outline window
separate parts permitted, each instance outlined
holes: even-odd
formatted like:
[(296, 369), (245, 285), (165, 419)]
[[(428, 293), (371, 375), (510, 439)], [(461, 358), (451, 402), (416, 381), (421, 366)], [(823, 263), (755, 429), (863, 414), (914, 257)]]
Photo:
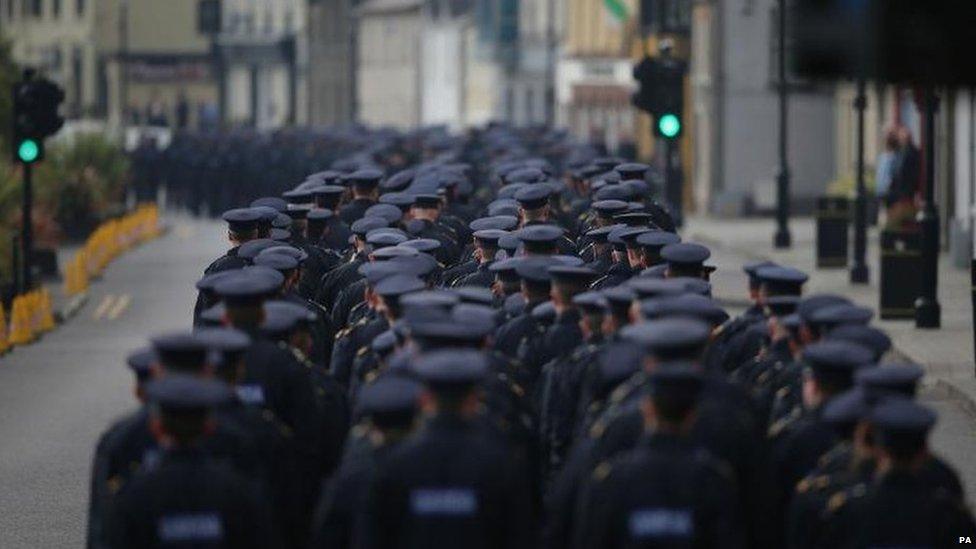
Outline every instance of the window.
[(35, 17), (41, 17), (43, 13), (43, 0), (29, 0), (30, 6), (30, 10), (31, 14)]
[(61, 14), (61, 10), (62, 2), (61, 0), (52, 0), (52, 14), (54, 18), (60, 18)]
[(76, 14), (80, 17), (85, 15), (86, 4), (86, 0), (75, 0)]

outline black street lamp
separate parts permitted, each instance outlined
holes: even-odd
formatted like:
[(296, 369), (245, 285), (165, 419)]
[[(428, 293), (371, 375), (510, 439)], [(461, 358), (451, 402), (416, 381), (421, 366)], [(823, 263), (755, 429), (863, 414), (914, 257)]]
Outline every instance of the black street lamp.
[(915, 300), (915, 319), (917, 328), (939, 328), (941, 324), (941, 309), (937, 296), (939, 248), (939, 215), (934, 201), (935, 129), (935, 117), (938, 110), (939, 101), (932, 87), (927, 87), (924, 92), (925, 122), (925, 191), (923, 203), (916, 219), (921, 228), (922, 264), (920, 296)]
[(791, 244), (791, 237), (788, 225), (789, 211), (789, 195), (790, 173), (788, 165), (788, 99), (787, 95), (785, 38), (787, 21), (785, 0), (778, 0), (778, 48), (779, 52), (778, 65), (779, 129), (779, 168), (776, 176), (777, 190), (777, 208), (776, 215), (777, 227), (774, 237), (774, 247), (779, 248), (789, 248)]
[(865, 125), (865, 111), (867, 104), (864, 78), (859, 78), (857, 82), (857, 94), (854, 104), (857, 114), (857, 164), (856, 193), (854, 213), (854, 236), (853, 263), (850, 273), (850, 282), (860, 284), (866, 284), (869, 280), (869, 268), (865, 260), (866, 250), (866, 208), (867, 202), (864, 167)]

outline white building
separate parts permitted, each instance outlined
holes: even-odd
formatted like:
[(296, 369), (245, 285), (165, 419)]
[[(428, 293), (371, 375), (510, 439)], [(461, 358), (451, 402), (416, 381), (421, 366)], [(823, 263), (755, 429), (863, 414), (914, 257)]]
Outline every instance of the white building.
[(409, 128), (418, 126), (422, 120), (421, 63), (421, 30), (423, 23), (423, 0), (368, 0), (357, 8), (358, 20), (357, 52), (358, 56), (356, 76), (357, 110), (359, 121), (371, 125)]

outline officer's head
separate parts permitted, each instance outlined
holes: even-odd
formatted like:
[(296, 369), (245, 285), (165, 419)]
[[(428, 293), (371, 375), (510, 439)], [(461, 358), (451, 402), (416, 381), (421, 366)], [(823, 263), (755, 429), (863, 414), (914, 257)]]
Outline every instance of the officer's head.
[(216, 294), (222, 299), (225, 306), (225, 314), (224, 323), (249, 333), (257, 332), (264, 319), (263, 303), (279, 294), (285, 277), (278, 271), (265, 267), (255, 266), (240, 271), (218, 282), (215, 287)]
[(696, 365), (680, 362), (661, 363), (650, 373), (646, 387), (646, 395), (641, 406), (646, 429), (650, 431), (679, 434), (686, 433), (694, 422), (695, 412), (704, 378)]
[(202, 438), (214, 432), (217, 427), (212, 415), (213, 409), (230, 401), (233, 393), (226, 384), (213, 380), (207, 380), (185, 375), (175, 374), (163, 377), (148, 384), (146, 390), (150, 405), (150, 430), (157, 441), (164, 448), (192, 446)]
[(317, 320), (317, 315), (304, 305), (290, 301), (272, 300), (264, 304), (265, 317), (261, 325), (261, 333), (271, 339), (282, 343), (307, 355), (312, 351), (312, 326)]
[(213, 359), (216, 377), (228, 384), (235, 385), (241, 380), (244, 374), (244, 356), (251, 343), (251, 338), (243, 332), (232, 328), (202, 328), (195, 330), (194, 335), (205, 343), (211, 351), (211, 356), (216, 355)]
[(875, 430), (878, 449), (878, 472), (883, 474), (894, 469), (917, 470), (927, 457), (927, 435), (938, 419), (934, 411), (909, 399), (903, 398), (893, 398), (876, 405), (871, 413), (871, 421)]
[(631, 325), (624, 328), (619, 332), (621, 339), (639, 346), (644, 349), (645, 354), (644, 367), (651, 372), (660, 364), (670, 362), (682, 362), (696, 364), (700, 362), (708, 343), (711, 332), (709, 325), (700, 320), (678, 317), (676, 318), (663, 318)]
[(709, 249), (699, 244), (687, 242), (665, 245), (661, 250), (661, 258), (667, 264), (666, 277), (670, 278), (683, 277), (707, 279), (710, 270), (705, 267), (704, 263), (711, 255)]
[(441, 197), (435, 194), (419, 194), (414, 197), (414, 201), (411, 207), (410, 212), (411, 217), (415, 219), (421, 219), (431, 221), (436, 221), (440, 214), (442, 201)]
[(134, 394), (139, 402), (145, 402), (145, 385), (151, 380), (153, 365), (158, 362), (152, 347), (145, 347), (129, 354), (126, 359), (127, 365), (134, 375), (135, 379), (134, 390)]
[(590, 284), (596, 277), (596, 272), (586, 267), (575, 267), (558, 265), (547, 268), (551, 279), (550, 297), (556, 309), (557, 313), (576, 308), (573, 298), (579, 294), (587, 291)]
[(607, 307), (607, 300), (598, 292), (592, 291), (588, 291), (577, 294), (573, 298), (573, 303), (581, 313), (579, 325), (585, 341), (595, 343), (603, 340), (603, 334), (604, 317)]
[(607, 303), (607, 313), (604, 317), (603, 333), (607, 335), (617, 333), (619, 330), (628, 325), (633, 321), (633, 304), (635, 303), (636, 295), (631, 289), (623, 285), (606, 289), (601, 292)]
[(548, 270), (550, 263), (541, 259), (529, 258), (523, 258), (518, 261), (515, 268), (516, 272), (520, 279), (521, 289), (522, 294), (527, 302), (534, 302), (543, 301), (549, 299), (551, 288), (551, 276)]
[(262, 217), (262, 213), (252, 208), (240, 208), (227, 211), (222, 216), (223, 220), (228, 223), (228, 238), (233, 245), (237, 246), (258, 237), (258, 223)]
[(808, 346), (802, 351), (803, 375), (803, 403), (809, 409), (816, 409), (826, 401), (853, 386), (855, 372), (859, 369), (870, 365), (873, 359), (872, 353), (860, 345), (839, 341), (823, 341)]
[(488, 372), (488, 365), (484, 353), (475, 350), (454, 348), (439, 350), (423, 354), (412, 363), (412, 370), (426, 387), (421, 399), (422, 409), (429, 415), (448, 416), (471, 419), (478, 413), (479, 407), (480, 386)]
[(153, 378), (158, 378), (170, 374), (179, 374), (203, 377), (212, 377), (214, 369), (214, 358), (206, 341), (194, 332), (181, 331), (163, 334), (151, 338), (151, 345), (155, 361), (152, 365)]
[(387, 444), (403, 438), (414, 428), (420, 409), (420, 403), (423, 386), (418, 382), (403, 376), (380, 374), (378, 378), (363, 387), (357, 396), (355, 406), (355, 414), (360, 421), (365, 421), (371, 432), (371, 439), (376, 445)]

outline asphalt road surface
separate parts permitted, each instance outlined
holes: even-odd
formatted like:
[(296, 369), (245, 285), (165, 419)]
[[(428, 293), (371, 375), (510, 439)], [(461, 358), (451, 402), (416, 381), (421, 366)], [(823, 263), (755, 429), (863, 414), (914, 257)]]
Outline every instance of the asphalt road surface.
[(109, 266), (103, 278), (91, 286), (89, 301), (79, 313), (40, 341), (0, 358), (0, 548), (78, 548), (84, 546), (88, 491), (92, 453), (99, 434), (113, 420), (133, 408), (132, 381), (123, 359), (130, 350), (144, 344), (149, 334), (190, 326), (195, 291), (193, 285), (210, 259), (223, 250), (224, 227), (218, 223), (176, 220), (168, 234), (127, 253)]
[[(107, 269), (103, 279), (92, 285), (87, 305), (74, 317), (39, 342), (0, 358), (0, 548), (78, 548), (84, 545), (90, 464), (95, 441), (110, 422), (133, 408), (132, 379), (124, 365), (125, 354), (146, 342), (146, 336), (163, 331), (189, 327), (195, 291), (193, 285), (208, 262), (225, 248), (222, 223), (174, 219), (170, 233), (121, 257)], [(941, 420), (933, 439), (936, 450), (960, 470), (971, 502), (976, 486), (976, 431), (976, 423), (955, 401), (926, 394), (925, 401), (939, 409)], [(740, 296), (746, 282), (732, 267), (723, 269), (715, 280), (719, 297)], [(732, 260), (717, 252), (715, 264), (726, 266)]]

